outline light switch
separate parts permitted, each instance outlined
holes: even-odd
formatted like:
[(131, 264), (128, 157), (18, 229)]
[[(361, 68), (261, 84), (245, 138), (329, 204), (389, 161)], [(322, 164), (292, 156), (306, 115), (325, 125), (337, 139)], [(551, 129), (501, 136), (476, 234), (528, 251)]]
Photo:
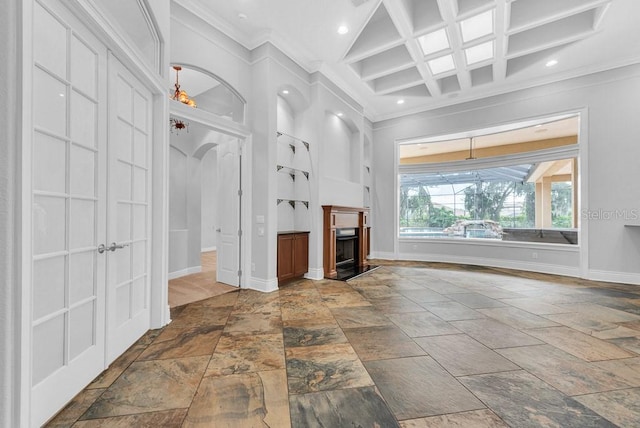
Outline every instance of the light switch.
[(265, 219), (264, 215), (257, 215), (256, 218), (256, 223), (259, 224), (263, 224), (265, 223)]
[(264, 236), (265, 231), (264, 227), (258, 227), (257, 232), (258, 232), (258, 236)]

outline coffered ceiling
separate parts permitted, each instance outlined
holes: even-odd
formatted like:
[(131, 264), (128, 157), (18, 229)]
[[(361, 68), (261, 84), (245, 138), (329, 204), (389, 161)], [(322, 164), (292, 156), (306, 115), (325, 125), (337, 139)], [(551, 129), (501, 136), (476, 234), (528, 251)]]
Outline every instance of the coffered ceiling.
[(365, 107), (367, 117), (376, 120), (434, 108), (640, 62), (640, 27), (636, 22), (640, 14), (640, 1), (634, 0), (267, 0), (173, 0), (175, 4), (189, 9), (251, 50), (266, 41), (272, 42), (308, 71), (321, 71)]

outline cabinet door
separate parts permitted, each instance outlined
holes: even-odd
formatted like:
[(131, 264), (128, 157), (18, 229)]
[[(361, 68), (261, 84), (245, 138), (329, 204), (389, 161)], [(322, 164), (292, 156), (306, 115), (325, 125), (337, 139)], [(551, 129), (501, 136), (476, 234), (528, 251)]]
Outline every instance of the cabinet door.
[(302, 276), (308, 272), (308, 234), (296, 234), (294, 242), (294, 276)]
[(291, 235), (278, 235), (278, 245), (277, 254), (278, 258), (277, 269), (277, 275), (279, 282), (294, 277), (294, 249), (295, 235), (289, 234)]

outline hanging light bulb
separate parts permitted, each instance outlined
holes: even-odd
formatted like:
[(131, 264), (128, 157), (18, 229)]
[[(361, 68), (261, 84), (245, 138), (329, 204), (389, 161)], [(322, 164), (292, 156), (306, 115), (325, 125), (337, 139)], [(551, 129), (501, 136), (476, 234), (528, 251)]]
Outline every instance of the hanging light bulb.
[(186, 91), (180, 89), (179, 81), (178, 76), (179, 71), (183, 68), (179, 66), (173, 66), (173, 69), (176, 70), (176, 82), (174, 86), (175, 88), (173, 94), (171, 98), (189, 106), (195, 108), (197, 107), (195, 100), (190, 99)]

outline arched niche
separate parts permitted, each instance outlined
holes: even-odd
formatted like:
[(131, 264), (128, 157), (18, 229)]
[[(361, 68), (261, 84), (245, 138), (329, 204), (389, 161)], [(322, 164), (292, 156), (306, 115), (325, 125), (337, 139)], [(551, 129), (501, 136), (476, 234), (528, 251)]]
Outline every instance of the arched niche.
[[(197, 66), (185, 64), (172, 64), (169, 75), (173, 84), (169, 95), (174, 96), (176, 81), (176, 73), (178, 82), (181, 91), (185, 91), (190, 99), (196, 102), (197, 108), (238, 123), (244, 123), (245, 119), (245, 112), (246, 100), (232, 86), (214, 74), (207, 71)], [(182, 68), (178, 71), (174, 70), (176, 66)]]
[(360, 183), (361, 154), (360, 135), (360, 131), (353, 120), (345, 116), (340, 116), (333, 111), (326, 110), (323, 131), (324, 175), (336, 179), (356, 183)]
[(290, 85), (282, 85), (277, 88), (279, 97), (288, 104), (290, 109), (296, 114), (300, 113), (307, 109), (310, 104), (308, 99), (296, 88)]

